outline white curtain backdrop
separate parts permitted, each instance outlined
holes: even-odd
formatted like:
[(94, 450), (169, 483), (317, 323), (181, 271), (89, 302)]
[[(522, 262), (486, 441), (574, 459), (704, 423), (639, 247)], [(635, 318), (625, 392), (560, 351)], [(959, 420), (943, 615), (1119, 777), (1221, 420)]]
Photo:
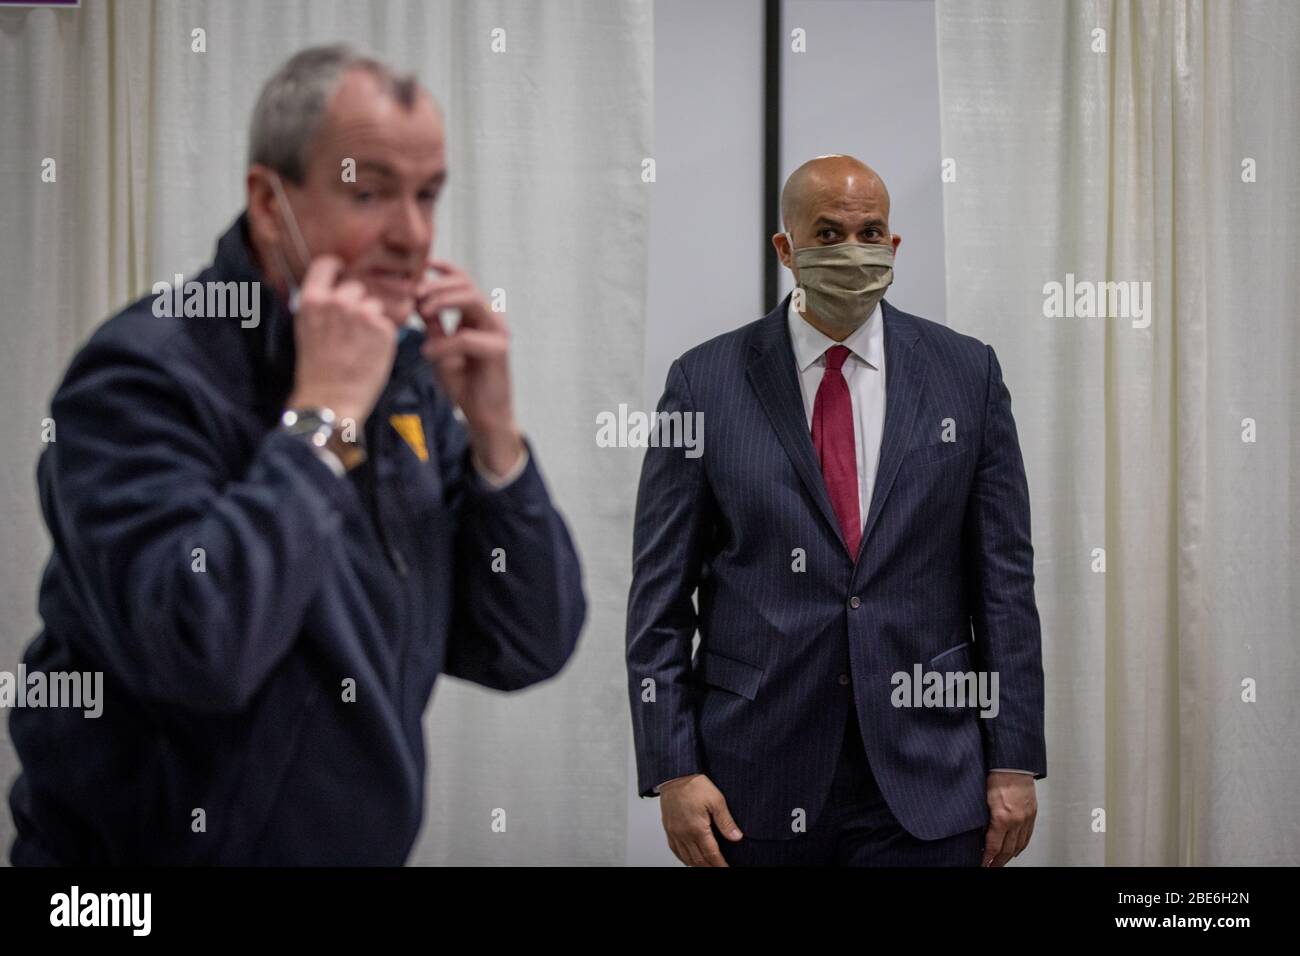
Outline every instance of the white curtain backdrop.
[[(943, 152), (957, 178), (944, 186), (949, 323), (994, 345), (1010, 388), (1029, 475), (1047, 678), (1048, 779), (1039, 785), (1040, 815), (1026, 863), (1141, 865), (1300, 864), (1300, 654), (1300, 573), (1300, 403), (1296, 276), (1300, 273), (1300, 122), (1300, 6), (1290, 2), (1039, 2), (938, 0)], [(1044, 285), (1078, 282), (1150, 282), (1149, 327), (1141, 317), (1046, 318)]]
[[(440, 682), (426, 719), (429, 761), (427, 820), (411, 863), (621, 864), (626, 822), (627, 711), (621, 641), (637, 464), (634, 455), (601, 453), (594, 443), (596, 413), (642, 393), (648, 187), (640, 181), (641, 160), (651, 154), (652, 52), (650, 0), (550, 0), (546, 3), (302, 0), (239, 2), (92, 0), (76, 11), (0, 10), (0, 402), (0, 518), (4, 548), (0, 590), (0, 669), (13, 670), (39, 626), (34, 604), (49, 542), (40, 519), (33, 473), (49, 398), (74, 349), (100, 321), (160, 280), (209, 261), (216, 238), (242, 208), (248, 120), (258, 88), (278, 64), (302, 46), (344, 40), (418, 74), (446, 110), (450, 177), (438, 214), (437, 252), (465, 265), (483, 288), (507, 290), (518, 413), (583, 557), (590, 615), (578, 652), (560, 679), (518, 695), (504, 695), (448, 680)], [(0, 855), (6, 862), (13, 833), (6, 796), (18, 769), (4, 722), (0, 731)], [(42, 160), (55, 159), (57, 182), (41, 182)], [(496, 808), (506, 810), (506, 833), (491, 831)], [(505, 53), (489, 48), (495, 28), (505, 30)], [(206, 53), (191, 51), (195, 29), (205, 30)]]

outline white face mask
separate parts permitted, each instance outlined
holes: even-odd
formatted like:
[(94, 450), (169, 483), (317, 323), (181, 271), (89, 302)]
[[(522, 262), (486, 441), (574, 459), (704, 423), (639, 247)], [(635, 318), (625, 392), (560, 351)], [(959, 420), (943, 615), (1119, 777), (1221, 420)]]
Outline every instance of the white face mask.
[[(278, 174), (272, 171), (272, 187), (300, 259), (304, 276), (312, 261), (312, 257), (304, 238), (299, 228)], [(276, 251), (289, 288), (289, 312), (296, 314), (300, 296), (300, 287), (282, 249), (277, 244)]]

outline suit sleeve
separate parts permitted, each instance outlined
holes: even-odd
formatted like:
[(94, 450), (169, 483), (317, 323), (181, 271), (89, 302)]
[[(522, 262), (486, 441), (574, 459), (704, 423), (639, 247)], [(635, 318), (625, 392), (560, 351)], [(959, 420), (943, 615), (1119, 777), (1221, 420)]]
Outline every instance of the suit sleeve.
[(82, 651), (142, 699), (211, 714), (234, 714), (245, 708), (296, 639), (306, 609), (328, 571), (331, 548), (346, 509), (358, 506), (348, 487), (302, 442), (276, 429), (266, 434), (243, 474), (234, 474), (210, 434), (215, 426), (168, 371), (148, 355), (91, 342), (74, 361), (50, 405), (56, 432), (40, 461), (38, 474), (43, 510), (54, 541), (53, 564), (63, 573), (68, 597), (84, 625), (69, 636)]
[(976, 654), (983, 669), (998, 674), (998, 714), (979, 720), (987, 768), (1022, 768), (1045, 778), (1044, 692), (1040, 624), (1035, 601), (1029, 493), (1009, 396), (995, 352), (986, 345), (988, 366), (986, 410), (980, 453), (964, 523), (964, 544)]
[[(633, 575), (628, 604), (626, 652), (640, 796), (655, 796), (657, 786), (668, 780), (705, 769), (697, 740), (691, 672), (692, 641), (698, 625), (692, 598), (699, 580), (714, 510), (701, 456), (688, 458), (682, 448), (647, 447), (637, 497), (633, 550)], [(670, 369), (658, 412), (696, 412), (686, 376), (678, 360)]]
[[(562, 517), (554, 507), (539, 470), (536, 452), (525, 439), (527, 460), (521, 473), (511, 483), (495, 486), (484, 480), (474, 465), (465, 427), (452, 414), (450, 405), (442, 398), (436, 415), (440, 463), (457, 518), (452, 620), (444, 673), (497, 690), (515, 691), (555, 676), (571, 657), (585, 619), (586, 607), (579, 558)], [(500, 553), (506, 570), (494, 571), (494, 553)]]

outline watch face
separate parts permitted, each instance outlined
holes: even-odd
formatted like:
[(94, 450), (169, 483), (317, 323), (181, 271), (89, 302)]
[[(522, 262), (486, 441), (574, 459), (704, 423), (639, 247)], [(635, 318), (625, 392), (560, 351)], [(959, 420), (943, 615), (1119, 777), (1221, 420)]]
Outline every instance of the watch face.
[(282, 417), (282, 426), (290, 433), (296, 435), (311, 436), (314, 445), (323, 446), (333, 431), (334, 415), (330, 409), (307, 408), (309, 409), (287, 410)]
[(309, 420), (315, 425), (324, 424), (332, 426), (335, 420), (335, 415), (331, 409), (322, 407), (310, 407), (299, 409), (287, 409), (282, 416), (282, 421), (287, 427), (291, 427), (300, 421)]

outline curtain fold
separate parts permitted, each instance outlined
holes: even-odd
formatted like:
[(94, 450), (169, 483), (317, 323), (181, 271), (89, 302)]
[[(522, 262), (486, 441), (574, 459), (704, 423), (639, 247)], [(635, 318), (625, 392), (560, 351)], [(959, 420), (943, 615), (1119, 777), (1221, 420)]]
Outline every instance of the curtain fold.
[[(1294, 173), (1300, 142), (1300, 8), (1287, 2), (1102, 1), (1055, 4), (1007, 0), (938, 0), (943, 156), (956, 162), (957, 179), (944, 185), (949, 323), (994, 345), (1009, 383), (1030, 481), (1048, 689), (1048, 779), (1039, 785), (1040, 817), (1026, 863), (1135, 865), (1300, 863), (1300, 742), (1295, 691), (1300, 685), (1298, 587), (1300, 456), (1296, 277), (1300, 264), (1300, 190)], [(1098, 295), (1090, 310), (1085, 285)]]

